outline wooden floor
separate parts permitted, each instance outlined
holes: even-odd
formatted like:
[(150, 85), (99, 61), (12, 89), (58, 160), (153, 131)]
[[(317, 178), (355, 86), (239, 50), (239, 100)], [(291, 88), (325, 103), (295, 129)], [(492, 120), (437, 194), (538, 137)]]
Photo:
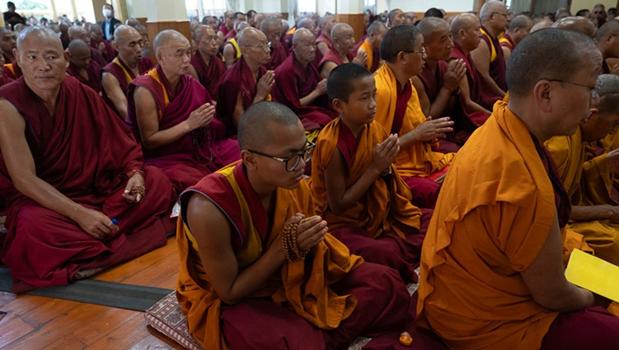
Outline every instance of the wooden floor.
[[(14, 294), (0, 292), (0, 311), (8, 313), (0, 320), (0, 349), (67, 349), (182, 349), (177, 344), (164, 338), (145, 324), (143, 313), (101, 306), (28, 295), (15, 296)], [(178, 270), (178, 259), (175, 240), (171, 237), (165, 246), (127, 263), (96, 276), (94, 279), (165, 288), (174, 289)]]

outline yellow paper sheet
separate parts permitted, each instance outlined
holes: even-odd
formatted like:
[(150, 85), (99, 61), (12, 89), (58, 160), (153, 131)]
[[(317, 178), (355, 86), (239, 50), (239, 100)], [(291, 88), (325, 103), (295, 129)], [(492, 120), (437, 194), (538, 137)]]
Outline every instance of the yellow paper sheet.
[(565, 273), (567, 280), (580, 287), (591, 291), (597, 294), (619, 303), (619, 267), (592, 255), (585, 253), (580, 250), (574, 249), (571, 254), (569, 263)]

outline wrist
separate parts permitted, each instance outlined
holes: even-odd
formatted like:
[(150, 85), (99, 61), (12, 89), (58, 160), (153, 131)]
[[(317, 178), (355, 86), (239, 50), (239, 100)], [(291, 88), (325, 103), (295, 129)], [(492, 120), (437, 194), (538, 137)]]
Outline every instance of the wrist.
[(193, 129), (190, 124), (188, 120), (186, 120), (182, 122), (183, 124), (184, 129), (186, 133), (188, 133), (192, 131), (193, 131)]

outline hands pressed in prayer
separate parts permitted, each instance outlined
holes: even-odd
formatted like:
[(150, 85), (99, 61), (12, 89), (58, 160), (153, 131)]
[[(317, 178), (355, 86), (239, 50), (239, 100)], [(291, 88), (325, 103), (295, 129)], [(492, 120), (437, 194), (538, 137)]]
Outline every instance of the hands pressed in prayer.
[(189, 131), (208, 126), (213, 119), (216, 111), (215, 103), (211, 103), (207, 102), (192, 112), (189, 116), (187, 120), (187, 124), (189, 128)]
[(324, 239), (327, 232), (327, 222), (319, 216), (313, 216), (305, 218), (302, 214), (297, 214), (292, 218), (299, 218), (299, 223), (297, 229), (297, 245), (300, 251), (307, 251), (311, 249)]
[(609, 170), (613, 173), (619, 173), (619, 149), (616, 149), (609, 151), (606, 156), (607, 156)]
[(392, 134), (381, 143), (375, 146), (374, 150), (372, 166), (380, 174), (387, 170), (394, 161), (400, 149), (399, 139), (397, 134)]
[(270, 92), (275, 82), (275, 75), (273, 70), (269, 70), (260, 78), (257, 84), (257, 89), (256, 96), (255, 100), (263, 101)]
[(315, 89), (315, 90), (319, 96), (327, 93), (327, 79), (322, 79), (317, 85)]
[(466, 73), (466, 67), (464, 61), (461, 59), (456, 59), (449, 62), (447, 70), (444, 75), (444, 81), (443, 85), (450, 91), (455, 91), (459, 88), (460, 82)]
[(351, 62), (365, 67), (367, 62), (367, 54), (365, 51), (360, 50), (359, 52), (358, 50), (357, 56)]
[(428, 117), (426, 121), (415, 128), (412, 132), (417, 134), (415, 138), (421, 142), (432, 142), (436, 140), (436, 139), (445, 138), (447, 133), (452, 132), (454, 123), (449, 117), (445, 117), (437, 119), (432, 119), (432, 117)]
[(119, 229), (119, 227), (113, 223), (111, 219), (101, 212), (83, 206), (80, 213), (76, 216), (75, 220), (82, 229), (92, 236), (101, 240), (113, 237)]
[(137, 172), (130, 177), (127, 183), (123, 196), (128, 202), (133, 203), (138, 203), (144, 198), (145, 192), (144, 178), (140, 172)]

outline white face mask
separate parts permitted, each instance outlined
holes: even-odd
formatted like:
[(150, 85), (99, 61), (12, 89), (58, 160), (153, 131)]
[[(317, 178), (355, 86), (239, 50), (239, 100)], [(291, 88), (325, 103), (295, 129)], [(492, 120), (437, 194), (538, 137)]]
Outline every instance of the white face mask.
[(112, 10), (108, 9), (103, 9), (102, 12), (103, 16), (106, 17), (112, 17)]

